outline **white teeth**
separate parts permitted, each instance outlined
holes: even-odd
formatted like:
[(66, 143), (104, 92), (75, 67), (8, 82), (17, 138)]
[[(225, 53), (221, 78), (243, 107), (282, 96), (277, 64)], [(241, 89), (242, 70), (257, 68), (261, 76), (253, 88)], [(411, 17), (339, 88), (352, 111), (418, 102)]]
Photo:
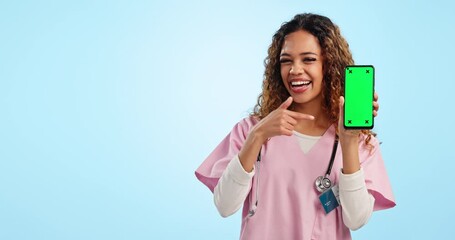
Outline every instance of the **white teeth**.
[(294, 81), (292, 82), (291, 83), (292, 86), (306, 85), (310, 84), (310, 81)]

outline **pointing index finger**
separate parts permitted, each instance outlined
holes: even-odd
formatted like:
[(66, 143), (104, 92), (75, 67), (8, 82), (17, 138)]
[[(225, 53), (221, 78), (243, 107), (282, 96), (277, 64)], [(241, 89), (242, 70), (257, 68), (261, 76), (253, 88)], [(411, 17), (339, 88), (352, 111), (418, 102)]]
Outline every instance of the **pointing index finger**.
[(292, 103), (293, 101), (292, 97), (288, 97), (287, 100), (282, 103), (279, 108), (283, 109), (287, 109)]
[(316, 118), (313, 115), (301, 113), (289, 110), (287, 110), (288, 115), (296, 119), (315, 120), (314, 119)]

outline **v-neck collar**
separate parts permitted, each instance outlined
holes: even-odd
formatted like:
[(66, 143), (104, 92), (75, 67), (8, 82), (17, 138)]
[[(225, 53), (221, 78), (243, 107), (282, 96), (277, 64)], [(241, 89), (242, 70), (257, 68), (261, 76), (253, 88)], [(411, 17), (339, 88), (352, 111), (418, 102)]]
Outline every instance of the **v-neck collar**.
[(333, 123), (332, 125), (330, 125), (324, 133), (316, 142), (307, 153), (303, 152), (304, 151), (300, 148), (298, 137), (293, 135), (293, 139), (299, 150), (304, 156), (309, 156), (313, 154), (315, 148), (316, 150), (320, 145), (324, 145), (329, 144), (331, 147), (333, 144), (333, 142), (335, 138), (335, 127)]

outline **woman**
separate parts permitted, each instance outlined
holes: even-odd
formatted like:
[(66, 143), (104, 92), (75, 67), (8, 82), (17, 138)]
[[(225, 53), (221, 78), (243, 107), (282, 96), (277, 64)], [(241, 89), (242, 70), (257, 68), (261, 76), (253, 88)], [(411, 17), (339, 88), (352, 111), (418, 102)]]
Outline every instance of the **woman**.
[[(274, 36), (265, 63), (266, 67), (262, 93), (252, 115), (239, 122), (196, 171), (196, 175), (214, 194), (214, 201), (221, 215), (225, 217), (235, 213), (243, 204), (241, 239), (351, 239), (350, 230), (358, 229), (366, 223), (374, 210), (388, 209), (396, 205), (381, 155), (378, 141), (369, 130), (345, 130), (342, 121), (344, 99), (341, 95), (344, 84), (343, 71), (346, 66), (354, 63), (347, 43), (340, 33), (339, 28), (326, 17), (313, 14), (300, 14), (281, 26)], [(324, 206), (335, 201), (324, 202), (319, 199), (321, 192), (328, 193), (334, 185), (339, 189), (339, 206), (326, 213)], [(372, 106), (374, 117), (379, 107), (376, 94)], [(326, 187), (320, 182), (325, 175), (333, 184)]]

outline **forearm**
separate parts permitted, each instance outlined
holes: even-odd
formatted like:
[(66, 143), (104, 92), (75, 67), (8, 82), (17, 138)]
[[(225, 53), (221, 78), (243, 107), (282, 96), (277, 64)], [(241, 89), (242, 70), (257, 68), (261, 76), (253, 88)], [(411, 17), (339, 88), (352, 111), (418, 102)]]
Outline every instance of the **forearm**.
[(214, 190), (214, 202), (221, 216), (226, 217), (231, 215), (237, 211), (241, 207), (247, 196), (251, 188), (251, 180), (254, 176), (254, 172), (248, 173), (243, 169), (237, 156), (231, 160), (231, 161), (228, 165)]
[(257, 157), (261, 149), (261, 147), (264, 142), (265, 141), (262, 133), (254, 128), (249, 134), (242, 148), (239, 153), (239, 156), (240, 162), (243, 168), (246, 172), (250, 172), (253, 171), (254, 165), (257, 159)]
[(358, 141), (359, 141), (358, 137), (347, 137), (341, 138), (341, 135), (340, 138), (340, 144), (342, 149), (343, 163), (343, 167), (342, 172), (345, 174), (351, 174), (356, 172), (360, 169), (359, 152)]
[(342, 215), (344, 224), (349, 228), (353, 230), (357, 230), (365, 224), (367, 223), (373, 211), (374, 204), (375, 200), (373, 196), (369, 193), (366, 187), (363, 169), (360, 170), (352, 174), (346, 174), (340, 173), (339, 187), (340, 195), (340, 200), (342, 208)]

